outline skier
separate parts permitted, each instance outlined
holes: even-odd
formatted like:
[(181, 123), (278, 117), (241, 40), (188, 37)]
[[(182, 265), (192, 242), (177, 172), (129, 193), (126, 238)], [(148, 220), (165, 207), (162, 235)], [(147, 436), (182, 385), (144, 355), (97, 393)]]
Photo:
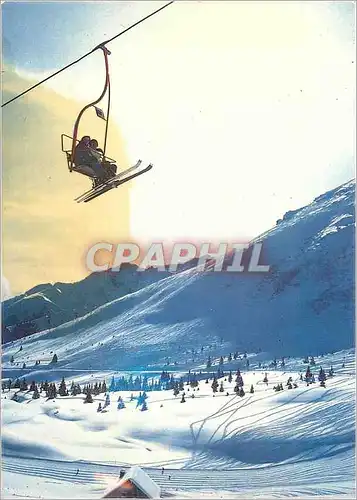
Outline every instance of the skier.
[[(91, 147), (91, 140), (90, 136), (83, 136), (78, 145), (76, 146), (74, 154), (74, 164), (78, 167), (82, 165), (89, 167), (93, 173), (93, 176), (98, 179), (99, 182), (104, 182), (115, 175), (110, 171), (105, 168), (100, 160), (100, 153)], [(99, 144), (94, 138), (92, 141), (92, 145)]]
[(98, 147), (99, 145), (97, 140), (93, 138), (94, 139), (90, 139), (89, 144), (89, 146), (93, 152), (96, 157), (97, 157), (98, 161), (101, 161), (102, 157), (103, 157), (104, 153), (102, 149)]
[(107, 172), (109, 178), (115, 176), (117, 172), (117, 165), (106, 160), (104, 156), (104, 153), (102, 149), (98, 147), (98, 141), (95, 139), (91, 139), (89, 143), (89, 146), (91, 149), (92, 154), (94, 155), (103, 167)]

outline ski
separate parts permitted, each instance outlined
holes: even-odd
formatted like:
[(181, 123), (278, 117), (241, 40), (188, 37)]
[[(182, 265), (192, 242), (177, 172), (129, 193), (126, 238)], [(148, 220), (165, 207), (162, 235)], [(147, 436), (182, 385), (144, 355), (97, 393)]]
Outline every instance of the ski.
[(112, 182), (111, 184), (102, 186), (102, 190), (98, 192), (93, 192), (83, 199), (81, 199), (78, 203), (82, 202), (86, 203), (98, 197), (108, 191), (112, 189), (116, 188), (125, 183), (147, 172), (153, 168), (153, 164), (149, 164), (146, 168), (142, 170), (120, 180), (117, 179), (116, 182)]
[(99, 192), (102, 192), (103, 188), (109, 186), (114, 182), (119, 180), (120, 179), (124, 176), (140, 167), (142, 160), (138, 160), (136, 164), (121, 172), (114, 177), (103, 183), (89, 190), (77, 197), (74, 201), (80, 202), (81, 201), (89, 195)]

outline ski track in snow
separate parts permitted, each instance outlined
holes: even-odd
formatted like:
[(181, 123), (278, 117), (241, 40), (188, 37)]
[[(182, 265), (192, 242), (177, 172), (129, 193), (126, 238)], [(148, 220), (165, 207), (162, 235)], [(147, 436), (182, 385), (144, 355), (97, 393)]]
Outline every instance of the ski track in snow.
[[(269, 496), (277, 497), (309, 495), (354, 495), (354, 393), (355, 387), (353, 350), (326, 356), (323, 364), (327, 366), (338, 360), (345, 359), (345, 368), (337, 369), (335, 377), (328, 378), (326, 390), (315, 384), (295, 389), (275, 393), (271, 387), (280, 381), (285, 383), (290, 374), (294, 380), (299, 380), (298, 371), (268, 371), (269, 384), (260, 384), (265, 371), (243, 372), (247, 394), (244, 398), (234, 395), (218, 394), (213, 399), (210, 386), (202, 381), (200, 394), (192, 401), (186, 391), (186, 405), (180, 405), (179, 399), (172, 396), (172, 391), (149, 393), (149, 418), (156, 419), (157, 413), (150, 414), (159, 403), (164, 402), (166, 408), (190, 409), (187, 418), (187, 429), (178, 429), (187, 450), (186, 456), (174, 458), (175, 452), (167, 454), (165, 459), (139, 463), (167, 494), (189, 496), (195, 493), (205, 497), (219, 493), (224, 498), (230, 495)], [(109, 461), (33, 458), (7, 455), (6, 450), (3, 457), (4, 491), (15, 497), (14, 477), (22, 477), (21, 484), (25, 484), (33, 477), (40, 483), (43, 478), (54, 487), (70, 482), (78, 488), (76, 498), (99, 498), (118, 476), (118, 468), (128, 468), (131, 464), (123, 460)], [(55, 415), (62, 405), (78, 401), (78, 397), (58, 399), (53, 406), (46, 407), (46, 418), (66, 420), (66, 414)], [(259, 458), (261, 442), (264, 449), (272, 454), (270, 459), (243, 463), (249, 446)], [(152, 431), (144, 430), (146, 446), (156, 441), (167, 444), (166, 439)], [(119, 440), (141, 450), (142, 437), (139, 431), (139, 441), (124, 436)], [(115, 403), (111, 415), (123, 415), (126, 410), (130, 421), (133, 409), (117, 411)], [(256, 392), (250, 395), (247, 388), (254, 379)], [(289, 359), (288, 364), (302, 368), (301, 361)], [(196, 411), (206, 416), (192, 419)], [(242, 454), (231, 455), (232, 446)], [(234, 383), (224, 385), (231, 393)], [(19, 422), (15, 420), (6, 427), (11, 428)], [(280, 450), (281, 446), (288, 451), (286, 457)], [(175, 431), (174, 422), (167, 432)], [(170, 420), (175, 413), (170, 412), (166, 418)], [(112, 393), (112, 400), (116, 401), (116, 393)], [(30, 400), (30, 406), (38, 403)], [(186, 436), (191, 436), (187, 445)], [(35, 424), (28, 422), (28, 428)], [(165, 473), (160, 473), (164, 465)]]
[[(108, 413), (96, 414), (96, 406), (103, 396), (94, 397), (95, 405), (83, 405), (83, 396), (58, 398), (54, 401), (32, 400), (30, 395), (21, 393), (18, 404), (9, 400), (10, 393), (2, 393), (3, 447), (3, 496), (10, 498), (100, 498), (107, 486), (117, 480), (119, 468), (139, 463), (167, 494), (190, 498), (196, 495), (227, 498), (248, 495), (256, 498), (316, 495), (341, 495), (354, 497), (355, 459), (355, 353), (352, 346), (353, 292), (352, 260), (354, 228), (354, 180), (317, 198), (310, 205), (288, 213), (276, 226), (254, 241), (267, 241), (268, 254), (273, 256), (273, 270), (269, 275), (244, 281), (223, 273), (201, 274), (193, 268), (148, 284), (137, 291), (106, 303), (82, 317), (5, 345), (3, 351), (3, 377), (59, 382), (61, 378), (83, 384), (110, 379), (112, 375), (145, 373), (154, 378), (164, 369), (178, 377), (189, 371), (205, 370), (207, 357), (212, 359), (212, 372), (217, 371), (219, 356), (237, 350), (236, 342), (263, 348), (263, 352), (248, 352), (250, 370), (246, 371), (244, 359), (224, 363), (223, 370), (242, 370), (246, 393), (243, 399), (233, 394), (233, 384), (223, 383), (230, 396), (218, 392), (213, 399), (210, 384), (202, 383), (193, 400), (186, 391), (186, 403), (182, 404), (168, 391), (149, 393), (149, 411), (137, 412), (123, 390), (126, 408), (117, 412), (115, 392)], [(316, 375), (321, 364), (327, 372), (332, 364), (337, 376), (327, 379), (326, 388), (301, 383), (299, 375), (307, 369), (301, 357), (285, 358), (285, 368), (276, 369), (268, 366), (279, 349), (287, 356), (302, 352), (315, 356), (316, 366), (311, 369)], [(30, 297), (50, 303), (44, 288)], [(289, 375), (300, 386), (287, 391), (286, 382)], [(285, 391), (275, 393), (271, 387), (281, 381)], [(58, 363), (50, 364), (54, 352), (58, 355)], [(25, 298), (15, 307), (33, 303)], [(191, 348), (200, 349), (205, 349), (192, 356)], [(248, 393), (251, 382), (256, 390), (254, 394)], [(262, 382), (266, 371), (269, 385)], [(219, 339), (223, 331), (227, 334), (224, 341)]]

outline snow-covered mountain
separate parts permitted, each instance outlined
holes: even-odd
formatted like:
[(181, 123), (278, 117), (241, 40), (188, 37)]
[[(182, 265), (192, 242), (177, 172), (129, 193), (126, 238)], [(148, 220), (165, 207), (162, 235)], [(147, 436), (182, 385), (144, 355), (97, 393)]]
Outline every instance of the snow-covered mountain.
[[(120, 286), (113, 288), (114, 301), (109, 294), (102, 305), (77, 318), (50, 329), (5, 344), (3, 350), (3, 380), (12, 379), (12, 388), (2, 391), (4, 492), (10, 496), (66, 498), (74, 494), (79, 498), (99, 498), (118, 477), (119, 468), (139, 464), (171, 497), (210, 497), (219, 495), (223, 498), (320, 495), (350, 495), (354, 494), (354, 397), (355, 393), (354, 312), (354, 182), (350, 182), (315, 199), (310, 205), (285, 215), (274, 228), (258, 238), (263, 245), (262, 263), (272, 266), (268, 273), (200, 272), (191, 263), (173, 275), (152, 271), (137, 274), (131, 267), (116, 275)], [(84, 404), (85, 394), (48, 397), (44, 391), (34, 400), (34, 390), (17, 388), (16, 380), (60, 382), (62, 378), (83, 386), (105, 380), (108, 387), (113, 376), (159, 378), (164, 368), (178, 379), (203, 370), (204, 379), (219, 368), (226, 372), (218, 379), (223, 389), (213, 395), (211, 386), (213, 374), (207, 384), (202, 380), (196, 389), (183, 386), (185, 401), (168, 389), (149, 392), (146, 411), (137, 406), (138, 391), (121, 390), (94, 396), (94, 404)], [(97, 282), (107, 291), (109, 272), (87, 278), (82, 292), (88, 294), (87, 303), (93, 305)], [(229, 369), (235, 374), (237, 369), (243, 372), (245, 395), (235, 394), (235, 381), (226, 377)], [(316, 381), (306, 381), (303, 376), (308, 364), (300, 356), (315, 356), (311, 369)], [(327, 371), (333, 366), (335, 374), (328, 377), (325, 388), (316, 382), (321, 366)], [(272, 368), (273, 356), (286, 356), (284, 363)], [(231, 359), (228, 353), (247, 350), (247, 355)], [(45, 291), (37, 287), (31, 295), (32, 299)], [(112, 402), (101, 411), (96, 410), (100, 403), (103, 407), (108, 398)], [(123, 399), (125, 408), (119, 409), (119, 396)], [(289, 391), (287, 379), (295, 384)], [(29, 300), (21, 296), (20, 304)], [(275, 392), (280, 383), (283, 391)], [(208, 357), (213, 365), (207, 368)]]
[(41, 284), (20, 295), (7, 300), (3, 304), (3, 333), (2, 342), (5, 343), (45, 329), (52, 328), (86, 314), (104, 304), (140, 289), (148, 284), (165, 277), (165, 273), (158, 273), (156, 269), (151, 269), (144, 272), (137, 272), (137, 265), (123, 264), (120, 272), (114, 272), (110, 270), (105, 272), (93, 273), (81, 281), (74, 283), (67, 283)]
[[(162, 363), (168, 356), (173, 360), (184, 350), (198, 349), (202, 345), (221, 341), (230, 349), (268, 352), (272, 355), (302, 355), (351, 348), (354, 344), (354, 200), (355, 182), (351, 181), (315, 199), (310, 205), (285, 215), (284, 219), (257, 240), (263, 242), (264, 261), (272, 267), (269, 273), (225, 273), (199, 272), (194, 267), (159, 280), (105, 304), (86, 315), (55, 328), (35, 334), (4, 347), (5, 365), (15, 353), (19, 363), (51, 358), (50, 353), (57, 352), (60, 366), (75, 369), (112, 369), (141, 367), (153, 363)], [(26, 352), (27, 360), (18, 351), (21, 342)]]
[(3, 319), (6, 329), (3, 335), (3, 342), (65, 323), (76, 318), (81, 318), (61, 328), (60, 332), (84, 331), (88, 326), (103, 322), (130, 342), (128, 330), (142, 331), (144, 337), (153, 335), (162, 338), (167, 330), (192, 334), (198, 339), (215, 336), (224, 338), (238, 348), (255, 350), (259, 348), (279, 354), (292, 350), (300, 355), (313, 347), (320, 351), (347, 348), (353, 344), (354, 276), (354, 235), (355, 221), (354, 210), (355, 182), (351, 181), (318, 197), (308, 206), (287, 213), (274, 227), (255, 240), (262, 242), (264, 263), (270, 265), (269, 273), (197, 273), (191, 263), (174, 275), (151, 269), (144, 273), (136, 273), (136, 266), (127, 265), (119, 272), (94, 273), (81, 282), (70, 284), (41, 285), (20, 296), (6, 301), (3, 307)]

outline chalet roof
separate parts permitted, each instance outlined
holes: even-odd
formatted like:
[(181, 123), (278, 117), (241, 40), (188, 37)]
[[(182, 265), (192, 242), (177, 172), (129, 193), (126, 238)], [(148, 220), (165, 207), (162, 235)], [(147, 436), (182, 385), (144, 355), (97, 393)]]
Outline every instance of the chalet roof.
[(103, 496), (105, 497), (115, 490), (120, 491), (120, 488), (125, 485), (128, 481), (135, 485), (142, 493), (149, 498), (154, 499), (160, 498), (161, 494), (161, 489), (141, 468), (137, 466), (132, 466), (129, 470), (120, 480), (117, 485), (108, 492)]

